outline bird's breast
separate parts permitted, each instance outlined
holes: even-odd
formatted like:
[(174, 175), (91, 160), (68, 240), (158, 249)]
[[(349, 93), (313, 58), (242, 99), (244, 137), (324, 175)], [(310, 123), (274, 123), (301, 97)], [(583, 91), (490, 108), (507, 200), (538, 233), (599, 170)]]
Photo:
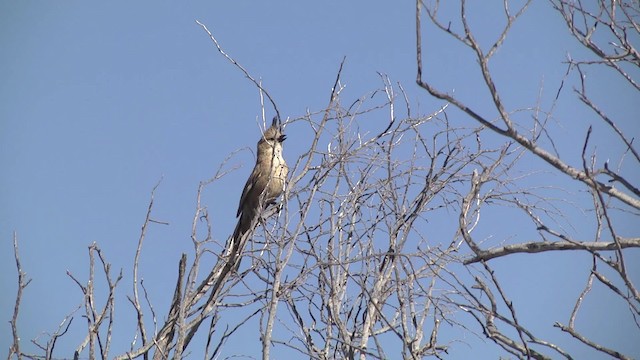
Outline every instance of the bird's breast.
[(267, 191), (268, 191), (269, 198), (275, 199), (282, 193), (288, 173), (288, 168), (283, 158), (277, 156), (273, 158), (272, 169), (272, 177), (269, 182)]

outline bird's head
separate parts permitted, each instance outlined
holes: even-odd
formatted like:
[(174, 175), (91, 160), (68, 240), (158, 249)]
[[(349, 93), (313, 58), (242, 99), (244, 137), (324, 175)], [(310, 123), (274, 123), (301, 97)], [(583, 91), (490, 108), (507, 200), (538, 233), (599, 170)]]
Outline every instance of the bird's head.
[(281, 126), (277, 118), (278, 117), (274, 117), (272, 124), (268, 129), (267, 128), (259, 142), (266, 142), (272, 146), (277, 143), (281, 143), (287, 138), (282, 132)]

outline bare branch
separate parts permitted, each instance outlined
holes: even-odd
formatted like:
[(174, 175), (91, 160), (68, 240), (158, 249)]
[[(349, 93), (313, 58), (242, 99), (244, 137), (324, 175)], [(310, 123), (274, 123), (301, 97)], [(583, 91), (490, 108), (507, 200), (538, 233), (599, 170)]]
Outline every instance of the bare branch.
[(11, 359), (15, 354), (19, 360), (21, 360), (23, 355), (20, 349), (20, 340), (17, 323), (24, 289), (28, 286), (32, 279), (26, 279), (26, 274), (23, 270), (21, 265), (18, 247), (17, 233), (14, 231), (13, 238), (14, 257), (18, 275), (18, 285), (12, 318), (11, 318), (10, 322), (13, 340), (13, 342), (10, 347), (7, 359)]
[(273, 106), (276, 113), (277, 119), (281, 119), (279, 111), (275, 102), (269, 93), (262, 87), (261, 83), (256, 80), (247, 70), (234, 59), (225, 52), (219, 44), (217, 40), (204, 24), (197, 20), (196, 19), (196, 23), (203, 28), (203, 29), (214, 43), (217, 49), (222, 55), (242, 72), (247, 78), (253, 82), (260, 91), (260, 92), (265, 94)]
[(517, 253), (537, 253), (549, 251), (582, 250), (591, 252), (606, 251), (618, 251), (618, 243), (622, 249), (629, 248), (636, 248), (640, 247), (640, 238), (632, 238), (628, 239), (619, 239), (618, 242), (595, 242), (573, 241), (539, 242), (527, 242), (518, 244), (514, 244), (487, 250), (481, 250), (473, 257), (464, 261), (465, 266), (466, 265), (482, 261), (487, 261), (492, 259)]

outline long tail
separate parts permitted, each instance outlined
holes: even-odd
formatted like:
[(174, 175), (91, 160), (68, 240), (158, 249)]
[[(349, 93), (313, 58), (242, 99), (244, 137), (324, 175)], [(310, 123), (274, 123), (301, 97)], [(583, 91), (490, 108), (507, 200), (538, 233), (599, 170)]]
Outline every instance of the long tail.
[(232, 237), (229, 239), (226, 245), (224, 255), (230, 258), (227, 260), (235, 264), (237, 262), (236, 268), (239, 266), (241, 255), (246, 243), (251, 236), (251, 231), (254, 226), (256, 215), (256, 210), (247, 210), (242, 212), (239, 218)]

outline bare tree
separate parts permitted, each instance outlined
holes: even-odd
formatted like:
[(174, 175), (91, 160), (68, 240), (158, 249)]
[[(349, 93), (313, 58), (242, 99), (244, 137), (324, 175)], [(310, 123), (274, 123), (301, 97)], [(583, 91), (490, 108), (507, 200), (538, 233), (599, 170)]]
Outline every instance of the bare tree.
[[(594, 232), (590, 239), (576, 238), (548, 220), (548, 210), (540, 206), (540, 201), (530, 201), (532, 194), (539, 200), (543, 196), (540, 192), (520, 195), (496, 194), (495, 170), (488, 166), (474, 176), (460, 212), (459, 231), (473, 255), (465, 260), (465, 264), (479, 263), (481, 267), (473, 285), (469, 286), (462, 280), (457, 281), (467, 295), (464, 307), (482, 327), (484, 334), (508, 352), (520, 358), (549, 358), (548, 352), (568, 358), (573, 357), (558, 344), (552, 343), (533, 333), (526, 324), (519, 322), (515, 306), (490, 264), (490, 260), (518, 253), (534, 253), (571, 250), (588, 252), (592, 257), (592, 267), (585, 272), (586, 285), (576, 300), (567, 322), (557, 319), (556, 327), (597, 352), (621, 359), (631, 357), (584, 335), (575, 323), (584, 301), (591, 294), (594, 281), (599, 282), (617, 296), (628, 309), (631, 320), (639, 328), (640, 295), (635, 284), (638, 277), (628, 271), (628, 257), (624, 249), (640, 246), (640, 239), (637, 235), (623, 236), (619, 228), (630, 215), (636, 222), (640, 205), (640, 193), (630, 174), (637, 169), (640, 159), (631, 139), (618, 127), (616, 120), (605, 113), (588, 91), (590, 86), (583, 72), (584, 67), (600, 67), (611, 75), (620, 75), (633, 90), (639, 90), (633, 74), (637, 74), (640, 58), (632, 42), (639, 34), (637, 1), (550, 1), (551, 5), (564, 20), (568, 30), (593, 56), (587, 59), (574, 59), (569, 54), (567, 74), (560, 83), (555, 100), (549, 109), (534, 107), (532, 127), (517, 121), (514, 114), (518, 111), (506, 102), (495, 81), (490, 61), (504, 43), (514, 24), (526, 11), (531, 0), (512, 10), (510, 1), (504, 1), (503, 30), (486, 46), (482, 46), (469, 19), (468, 4), (463, 0), (459, 1), (457, 16), (451, 17), (443, 16), (440, 1), (428, 3), (418, 0), (416, 10), (417, 60), (417, 84), (432, 96), (447, 101), (465, 114), (472, 120), (508, 143), (517, 145), (527, 154), (545, 162), (558, 172), (581, 184), (593, 201), (589, 211)], [(439, 89), (428, 80), (429, 56), (423, 57), (423, 39), (431, 37), (422, 24), (425, 16), (437, 30), (450, 35), (452, 40), (463, 45), (477, 62), (483, 84), (491, 99), (497, 118), (487, 118), (459, 97)], [(574, 166), (571, 160), (562, 158), (555, 149), (555, 140), (547, 125), (552, 116), (567, 77), (574, 73), (578, 75), (579, 81), (572, 94), (592, 111), (593, 121), (603, 122), (623, 146), (623, 151), (613, 165), (608, 161), (599, 160), (593, 146), (592, 129), (590, 125), (580, 148), (582, 156)], [(471, 235), (475, 222), (489, 202), (510, 203), (535, 225), (540, 239), (489, 248), (483, 247), (480, 241)], [(545, 141), (551, 148), (545, 148)]]
[[(79, 341), (74, 357), (180, 359), (196, 353), (208, 359), (234, 356), (226, 346), (246, 328), (257, 325), (261, 346), (258, 356), (267, 359), (285, 354), (312, 359), (444, 358), (469, 335), (497, 343), (496, 353), (522, 358), (576, 358), (567, 347), (532, 328), (521, 316), (527, 309), (509, 294), (509, 284), (491, 264), (497, 259), (561, 251), (568, 256), (586, 252), (592, 259), (584, 274), (585, 284), (566, 320), (556, 319), (555, 329), (598, 353), (621, 359), (633, 357), (585, 335), (575, 321), (596, 281), (621, 300), (637, 327), (640, 304), (636, 274), (629, 273), (628, 249), (640, 247), (638, 236), (623, 236), (618, 229), (621, 218), (638, 218), (640, 192), (629, 175), (637, 167), (640, 159), (629, 138), (588, 94), (589, 85), (582, 74), (585, 67), (601, 66), (623, 78), (634, 89), (639, 59), (630, 39), (638, 36), (637, 11), (630, 2), (599, 2), (592, 8), (584, 8), (580, 1), (551, 1), (551, 5), (566, 22), (570, 33), (595, 55), (595, 59), (567, 59), (567, 75), (561, 80), (554, 102), (548, 110), (532, 100), (531, 123), (518, 123), (514, 114), (523, 111), (506, 104), (494, 81), (489, 61), (503, 45), (514, 23), (525, 14), (530, 0), (512, 12), (509, 1), (504, 1), (504, 28), (487, 48), (480, 45), (471, 26), (465, 1), (460, 1), (456, 18), (443, 17), (439, 2), (416, 1), (417, 84), (443, 103), (424, 115), (414, 110), (404, 86), (379, 73), (381, 87), (354, 100), (347, 97), (341, 76), (345, 62), (341, 63), (324, 109), (287, 120), (285, 125), (303, 128), (309, 135), (309, 148), (295, 159), (287, 158), (291, 173), (280, 206), (268, 208), (261, 216), (254, 232), (245, 238), (237, 252), (225, 251), (225, 241), (214, 237), (207, 207), (201, 194), (232, 170), (225, 160), (214, 177), (199, 184), (192, 224), (192, 253), (179, 261), (173, 297), (168, 309), (159, 309), (150, 302), (138, 266), (149, 225), (161, 223), (153, 218), (154, 187), (131, 270), (131, 293), (128, 299), (134, 311), (136, 332), (128, 349), (113, 349), (114, 293), (123, 275), (114, 276), (96, 243), (89, 247), (89, 278), (86, 284), (69, 274), (83, 293), (87, 336)], [(587, 131), (576, 166), (558, 154), (548, 125), (567, 78), (575, 72), (580, 80), (573, 93), (624, 145), (624, 152), (614, 161), (599, 162), (593, 147), (592, 130)], [(429, 63), (436, 54), (422, 51), (430, 36), (423, 23), (425, 19), (437, 30), (469, 49), (497, 116), (488, 119), (461, 98), (440, 89), (429, 81)], [(73, 312), (45, 342), (37, 342), (40, 354), (24, 353), (16, 325), (23, 293), (28, 284), (14, 240), (19, 285), (12, 322), (13, 341), (8, 358), (54, 358), (55, 343), (72, 326)], [(483, 216), (494, 211), (514, 213), (533, 227), (537, 238), (520, 241), (509, 238), (488, 242), (477, 234), (484, 225)], [(529, 167), (523, 172), (522, 163), (534, 158), (548, 170), (579, 184), (584, 193), (563, 192), (567, 199), (553, 199), (544, 188), (524, 181), (539, 171)], [(595, 232), (589, 239), (577, 238), (563, 226), (580, 226), (562, 213), (568, 208), (580, 211), (569, 197), (586, 194), (591, 201), (587, 210)], [(230, 57), (204, 25), (200, 23), (222, 55), (246, 75), (279, 113), (267, 91), (237, 61)], [(94, 289), (96, 255), (108, 287), (103, 307), (98, 306)], [(595, 32), (608, 30), (605, 43), (596, 42)], [(245, 266), (235, 268), (240, 258)], [(491, 236), (504, 236), (496, 230)]]

